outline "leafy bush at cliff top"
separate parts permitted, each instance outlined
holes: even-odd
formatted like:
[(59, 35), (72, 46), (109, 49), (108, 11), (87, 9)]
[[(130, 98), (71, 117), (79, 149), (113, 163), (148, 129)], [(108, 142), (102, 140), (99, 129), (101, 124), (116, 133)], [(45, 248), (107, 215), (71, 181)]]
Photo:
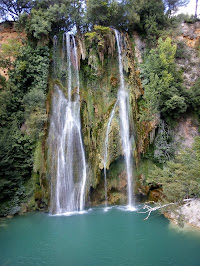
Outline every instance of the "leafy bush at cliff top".
[(141, 113), (141, 119), (146, 120), (150, 120), (154, 119), (156, 114), (160, 113), (165, 120), (176, 119), (183, 113), (186, 111), (187, 107), (185, 100), (182, 94), (183, 88), (183, 82), (181, 74), (177, 69), (174, 60), (175, 60), (176, 46), (172, 45), (172, 41), (169, 37), (164, 41), (159, 38), (157, 48), (151, 50), (150, 52), (146, 57), (144, 62), (141, 66), (141, 74), (142, 82), (144, 90), (143, 102), (144, 112)]

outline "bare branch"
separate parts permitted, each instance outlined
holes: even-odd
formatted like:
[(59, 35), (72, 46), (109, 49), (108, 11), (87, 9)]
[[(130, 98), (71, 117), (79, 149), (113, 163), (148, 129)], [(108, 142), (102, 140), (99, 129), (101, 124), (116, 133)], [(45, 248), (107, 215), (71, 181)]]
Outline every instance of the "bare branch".
[[(146, 202), (143, 206), (142, 209), (146, 210), (144, 211), (139, 212), (138, 210), (138, 213), (146, 213), (148, 214), (146, 218), (143, 220), (147, 220), (149, 217), (152, 211), (156, 211), (162, 208), (166, 207), (170, 205), (176, 205), (180, 204), (180, 202), (170, 203), (162, 205), (160, 204), (162, 203), (156, 203), (153, 201), (148, 201), (150, 202)], [(185, 199), (181, 202), (186, 202), (188, 203), (193, 200), (195, 199), (193, 198), (189, 198), (191, 199)], [(152, 207), (149, 205), (146, 204), (157, 204), (157, 206), (153, 207)]]

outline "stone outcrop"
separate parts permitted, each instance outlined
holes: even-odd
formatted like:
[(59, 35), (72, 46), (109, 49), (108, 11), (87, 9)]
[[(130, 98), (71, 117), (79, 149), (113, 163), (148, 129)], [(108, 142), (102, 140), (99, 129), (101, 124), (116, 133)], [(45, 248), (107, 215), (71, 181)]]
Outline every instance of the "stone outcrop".
[(184, 224), (188, 224), (190, 226), (200, 229), (200, 199), (194, 199), (191, 201), (187, 202), (183, 205), (180, 207), (175, 210), (177, 211), (171, 211), (165, 214), (166, 217), (170, 219), (173, 223), (178, 224), (182, 224), (180, 225), (184, 226)]

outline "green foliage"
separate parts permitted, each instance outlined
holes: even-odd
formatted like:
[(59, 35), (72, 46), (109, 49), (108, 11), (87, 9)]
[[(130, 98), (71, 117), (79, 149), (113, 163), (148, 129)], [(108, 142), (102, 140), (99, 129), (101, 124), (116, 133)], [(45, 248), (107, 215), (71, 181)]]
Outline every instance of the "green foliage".
[(28, 114), (29, 114), (40, 108), (41, 109), (45, 109), (45, 98), (46, 98), (44, 90), (35, 88), (33, 88), (25, 95), (23, 100), (27, 115)]
[(0, 91), (0, 125), (1, 127), (6, 126), (8, 119), (8, 111), (10, 104), (11, 94), (12, 96), (11, 92), (5, 89), (4, 89)]
[(33, 143), (31, 139), (30, 139), (28, 135), (23, 135), (18, 128), (14, 121), (10, 128), (1, 129), (0, 148), (0, 196), (0, 200), (6, 200), (12, 197), (20, 186), (30, 177), (33, 163), (32, 156)]
[(65, 0), (53, 1), (55, 0), (48, 1), (45, 0), (41, 1), (36, 1), (29, 15), (23, 13), (19, 18), (18, 24), (18, 28), (23, 29), (25, 28), (26, 32), (28, 36), (28, 39), (37, 44), (41, 44), (43, 45), (49, 43), (50, 38), (52, 38), (54, 34), (56, 34), (61, 30), (71, 30), (75, 24), (76, 25), (78, 33), (85, 28), (85, 23), (86, 25), (84, 14), (85, 13), (83, 0), (77, 0), (71, 1)]
[(190, 93), (191, 105), (192, 107), (198, 115), (200, 118), (200, 78), (198, 78), (194, 85), (195, 86), (192, 86)]
[(87, 3), (87, 21), (93, 25), (97, 24), (98, 25), (108, 26), (108, 2), (110, 1), (106, 0), (88, 0)]
[(174, 12), (176, 12), (177, 11), (179, 7), (184, 6), (186, 6), (189, 2), (191, 0), (166, 0), (162, 1), (164, 2), (166, 10), (167, 10), (167, 14), (170, 15)]
[(143, 101), (144, 99), (143, 106), (146, 111), (141, 114), (141, 120), (146, 120), (144, 119), (150, 120), (154, 119), (157, 114), (161, 113), (161, 116), (167, 120), (172, 119), (178, 118), (180, 114), (185, 112), (187, 108), (184, 97), (182, 95), (183, 87), (182, 82), (182, 78), (180, 72), (176, 69), (176, 65), (174, 61), (176, 50), (176, 46), (171, 43), (172, 42), (170, 38), (168, 38), (164, 41), (161, 39), (158, 40), (158, 47), (150, 51), (146, 58), (144, 63), (141, 67), (141, 77), (143, 81), (144, 92)]
[[(70, 30), (75, 25), (76, 25), (78, 33), (87, 29), (92, 29), (94, 25), (111, 26), (121, 30), (127, 30), (131, 31), (136, 30), (147, 37), (148, 44), (154, 44), (165, 24), (164, 4), (163, 4), (162, 0), (151, 0), (153, 1), (143, 0), (136, 1), (134, 0), (113, 1), (107, 0), (90, 0), (86, 1), (82, 0), (77, 0), (71, 1), (65, 0), (53, 1), (55, 0), (47, 1), (45, 0), (41, 1), (22, 1), (28, 3), (28, 13), (22, 11), (26, 11), (25, 5), (18, 14), (19, 18), (18, 22), (18, 26), (23, 29), (25, 28), (28, 35), (28, 39), (34, 41), (35, 43), (46, 44), (49, 42), (49, 37), (51, 37), (60, 30)], [(9, 1), (14, 3), (20, 1)]]
[[(29, 46), (23, 46), (20, 50), (20, 54), (17, 59), (14, 63), (14, 68), (10, 72), (10, 76), (9, 80), (6, 85), (0, 93), (1, 95), (0, 101), (3, 103), (0, 107), (0, 125), (5, 125), (15, 120), (16, 120), (19, 126), (23, 123), (30, 113), (29, 109), (31, 108), (34, 109), (32, 105), (39, 101), (43, 101), (42, 105), (44, 105), (44, 94), (46, 93), (49, 61), (48, 58), (48, 47), (38, 48), (34, 49)], [(30, 97), (34, 97), (35, 97), (32, 103), (30, 103)], [(25, 102), (27, 99), (29, 102), (29, 107)], [(24, 95), (30, 92), (31, 93), (27, 96)]]
[(162, 1), (160, 0), (156, 0), (150, 1), (144, 0), (146, 1), (140, 1), (141, 3), (144, 2), (143, 3), (139, 12), (140, 18), (140, 22), (136, 27), (140, 32), (144, 34), (147, 39), (147, 43), (150, 45), (154, 45), (164, 27), (165, 27), (166, 23), (166, 17), (164, 13), (164, 6)]
[(44, 134), (43, 129), (44, 125), (47, 120), (47, 116), (44, 109), (37, 108), (37, 109), (28, 116), (25, 124), (26, 128), (26, 133), (30, 135), (33, 139), (37, 140), (38, 138), (43, 136)]
[(178, 42), (177, 43), (177, 47), (175, 57), (178, 59), (188, 59), (189, 57), (189, 55), (186, 49), (186, 45), (184, 41), (180, 41)]
[(162, 1), (163, 0), (152, 0), (154, 1), (142, 0), (137, 1), (133, 0), (126, 0), (124, 1), (123, 2), (123, 6), (124, 14), (123, 12), (124, 29), (128, 29), (129, 31), (136, 30), (142, 35), (144, 36), (147, 42), (150, 46), (154, 45), (164, 27), (165, 27), (166, 23), (166, 17), (164, 13), (164, 5)]
[(19, 55), (20, 47), (21, 47), (21, 43), (16, 39), (7, 39), (8, 43), (3, 43), (1, 47), (2, 48), (2, 52), (1, 55), (6, 58), (14, 57), (15, 58)]
[(51, 30), (51, 19), (47, 11), (45, 12), (41, 9), (37, 10), (33, 9), (31, 12), (31, 20), (29, 20), (26, 26), (26, 30), (29, 35), (33, 35), (36, 39), (39, 39), (43, 37), (44, 36), (48, 35)]
[(13, 19), (13, 20), (17, 19), (21, 13), (25, 12), (29, 13), (35, 1), (31, 0), (1, 0), (0, 3), (0, 11), (1, 17), (5, 19), (6, 20), (10, 15)]
[[(39, 43), (44, 45), (44, 44), (48, 43), (51, 32), (56, 30), (57, 31), (62, 27), (66, 27), (67, 25), (69, 11), (69, 7), (70, 3), (68, 2), (66, 3), (62, 3), (58, 4), (54, 3), (53, 5), (49, 4), (48, 3), (48, 7), (44, 8), (43, 9), (40, 5), (38, 8), (36, 7), (32, 9), (30, 14), (28, 17), (26, 14), (22, 14), (19, 19), (18, 26), (20, 28), (25, 28), (26, 31), (29, 39), (33, 41), (39, 42)], [(62, 1), (65, 2), (67, 1)]]
[(155, 183), (162, 186), (164, 196), (164, 200), (168, 202), (181, 202), (183, 199), (193, 197), (200, 197), (200, 155), (199, 157), (200, 151), (200, 137), (197, 137), (193, 148), (189, 150), (183, 151), (176, 155), (175, 160), (167, 162), (166, 166), (162, 169), (156, 166), (152, 172), (150, 173), (148, 183)]
[(16, 84), (20, 91), (25, 92), (33, 88), (41, 89), (45, 91), (46, 91), (47, 86), (48, 68), (49, 64), (48, 53), (48, 47), (39, 47), (35, 48), (35, 49), (28, 45), (21, 47), (20, 54), (14, 64), (14, 68), (11, 72), (10, 74), (10, 78), (12, 83)]
[(0, 68), (7, 69), (9, 69), (12, 65), (12, 63), (9, 59), (5, 58), (1, 55), (0, 56)]
[(173, 134), (172, 130), (163, 122), (165, 121), (161, 121), (158, 128), (158, 132), (154, 142), (154, 160), (155, 160), (161, 164), (166, 162), (172, 158), (174, 154), (174, 143), (172, 142)]
[(4, 76), (0, 75), (0, 90), (4, 88), (6, 85), (6, 78)]
[(8, 43), (3, 43), (1, 46), (0, 63), (0, 68), (6, 69), (4, 68), (10, 69), (13, 64), (12, 62), (19, 54), (20, 49), (21, 45), (21, 44), (18, 39), (8, 39)]
[(88, 24), (92, 26), (96, 24), (106, 26), (112, 26), (118, 29), (127, 30), (131, 31), (136, 30), (147, 37), (147, 41), (149, 44), (153, 44), (159, 36), (161, 31), (165, 25), (165, 21), (164, 6), (162, 0), (152, 0), (154, 1), (142, 0), (137, 1), (133, 0), (115, 1), (95, 0), (88, 0), (87, 3), (86, 20)]
[[(10, 72), (10, 76), (9, 81), (5, 83), (0, 92), (0, 132), (1, 136), (0, 141), (0, 209), (0, 215), (5, 215), (11, 211), (13, 213), (19, 211), (19, 205), (27, 196), (25, 185), (30, 179), (33, 167), (33, 156), (36, 142), (43, 133), (44, 122), (46, 121), (46, 114), (45, 105), (48, 71), (49, 63), (47, 47), (38, 47), (34, 49), (28, 45), (20, 48), (18, 57), (17, 58), (13, 65), (14, 67)], [(32, 189), (27, 193), (33, 193)]]
[(33, 169), (35, 173), (39, 172), (41, 169), (43, 161), (42, 149), (42, 145), (41, 141), (38, 141), (36, 147), (34, 154), (34, 162)]
[(98, 44), (98, 46), (102, 46), (103, 47), (105, 42), (105, 38), (110, 31), (109, 27), (99, 26), (101, 25), (95, 25), (94, 27), (94, 31), (86, 33), (85, 35), (90, 42), (96, 41)]
[[(85, 0), (74, 0), (69, 7), (69, 14), (71, 27), (74, 27), (72, 26), (76, 25), (77, 31), (78, 35), (79, 34), (81, 30), (83, 32), (86, 28), (86, 20), (85, 15), (86, 17), (85, 5)], [(65, 28), (66, 26), (66, 19), (65, 21)]]
[(158, 42), (158, 50), (159, 56), (161, 60), (162, 65), (166, 68), (166, 70), (170, 69), (170, 64), (171, 66), (174, 62), (174, 59), (176, 51), (176, 46), (171, 43), (172, 42), (170, 38), (168, 38), (164, 41), (164, 43), (162, 39), (159, 39)]

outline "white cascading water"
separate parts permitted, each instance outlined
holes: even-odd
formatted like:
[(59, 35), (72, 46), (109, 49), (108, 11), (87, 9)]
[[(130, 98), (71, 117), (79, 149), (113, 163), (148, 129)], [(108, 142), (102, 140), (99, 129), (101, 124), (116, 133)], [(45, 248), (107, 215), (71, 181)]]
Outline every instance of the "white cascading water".
[(114, 30), (117, 43), (118, 53), (119, 68), (120, 78), (120, 88), (118, 92), (119, 109), (120, 121), (121, 133), (120, 131), (122, 141), (122, 145), (125, 158), (127, 177), (127, 184), (128, 208), (132, 209), (134, 204), (133, 189), (133, 181), (132, 160), (132, 151), (130, 138), (129, 117), (128, 111), (129, 109), (129, 95), (125, 87), (125, 85), (123, 73), (122, 54), (121, 50), (122, 42), (120, 33), (116, 30)]
[[(62, 214), (80, 211), (81, 213), (84, 209), (85, 203), (86, 173), (86, 163), (81, 131), (80, 113), (79, 92), (79, 78), (77, 54), (77, 50), (74, 36), (70, 33), (64, 33), (67, 55), (68, 92), (68, 99), (66, 99), (63, 92), (56, 85), (52, 101), (52, 115), (51, 117), (48, 141), (49, 147), (49, 162), (51, 166), (51, 214)], [(72, 102), (72, 58), (75, 66), (77, 91)]]
[(116, 101), (116, 102), (113, 109), (111, 113), (111, 115), (108, 122), (106, 134), (105, 145), (104, 161), (104, 176), (105, 192), (105, 208), (107, 208), (107, 179), (106, 170), (107, 158), (108, 142), (110, 129), (111, 123), (115, 113), (115, 111), (117, 104), (118, 101)]

